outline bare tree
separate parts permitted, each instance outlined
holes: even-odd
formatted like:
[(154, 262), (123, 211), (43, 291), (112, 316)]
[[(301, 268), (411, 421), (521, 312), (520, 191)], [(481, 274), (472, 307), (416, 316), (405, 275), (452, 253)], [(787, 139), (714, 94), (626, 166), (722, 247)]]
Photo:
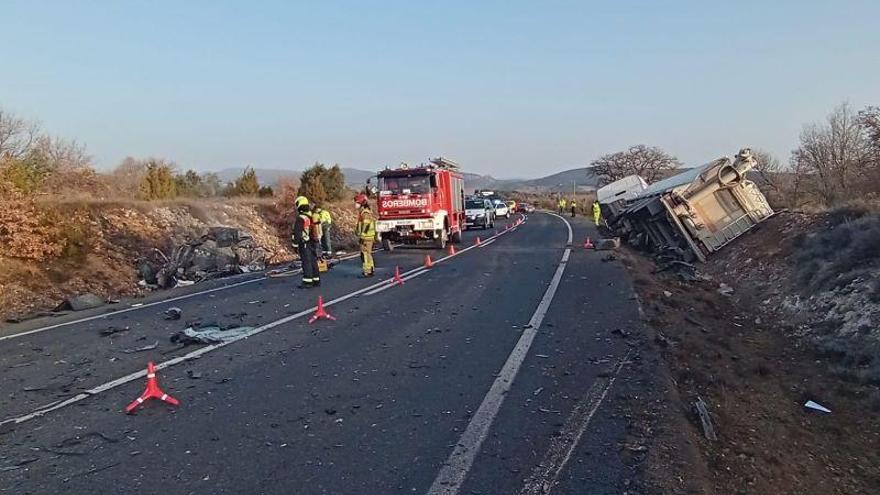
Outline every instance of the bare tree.
[(828, 117), (825, 124), (810, 124), (804, 127), (800, 135), (800, 146), (792, 152), (791, 161), (792, 168), (800, 173), (810, 175), (823, 201), (827, 204), (838, 204), (866, 174), (870, 166), (870, 143), (867, 134), (849, 105), (845, 103), (836, 108)]
[(29, 121), (18, 117), (11, 113), (0, 108), (0, 158), (18, 158), (24, 155), (30, 151), (40, 135), (40, 127), (38, 123)]
[(639, 175), (650, 183), (663, 178), (664, 172), (682, 166), (678, 159), (659, 148), (641, 144), (632, 146), (628, 150), (604, 155), (593, 161), (590, 166), (603, 184), (610, 183), (630, 175)]
[(68, 140), (61, 138), (54, 138), (50, 136), (42, 136), (37, 138), (34, 144), (33, 149), (40, 152), (53, 170), (64, 171), (68, 171), (84, 169), (91, 166), (91, 156), (87, 154), (85, 147), (74, 140)]
[(775, 191), (779, 192), (780, 186), (779, 174), (782, 172), (782, 166), (780, 161), (770, 153), (764, 150), (758, 149), (752, 149), (752, 155), (755, 159), (756, 163), (753, 169), (764, 183), (765, 183)]

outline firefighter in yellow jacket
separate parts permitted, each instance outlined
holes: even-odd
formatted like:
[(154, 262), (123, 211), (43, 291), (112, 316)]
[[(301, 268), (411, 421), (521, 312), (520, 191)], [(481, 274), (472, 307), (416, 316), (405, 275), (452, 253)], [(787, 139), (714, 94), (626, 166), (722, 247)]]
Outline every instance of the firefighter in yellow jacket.
[(374, 217), (370, 208), (369, 200), (365, 194), (358, 194), (355, 199), (356, 206), (359, 210), (358, 220), (356, 228), (356, 232), (359, 242), (363, 273), (362, 276), (366, 278), (374, 276), (374, 264), (372, 254), (373, 244), (376, 237), (376, 226)]
[(592, 206), (592, 212), (595, 225), (598, 226), (600, 225), (601, 213), (601, 208), (600, 204), (598, 200), (595, 200)]
[(317, 240), (313, 236), (312, 219), (309, 202), (305, 196), (300, 196), (295, 199), (295, 205), (297, 212), (297, 216), (294, 224), (293, 233), (293, 243), (297, 250), (302, 264), (302, 283), (301, 288), (311, 288), (320, 286), (320, 278), (317, 259)]

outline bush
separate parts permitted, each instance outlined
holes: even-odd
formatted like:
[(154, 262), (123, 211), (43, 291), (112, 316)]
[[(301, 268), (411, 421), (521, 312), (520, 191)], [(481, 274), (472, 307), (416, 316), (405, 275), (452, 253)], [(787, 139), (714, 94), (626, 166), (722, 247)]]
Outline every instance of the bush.
[(822, 290), (845, 286), (860, 276), (868, 276), (871, 270), (880, 266), (880, 214), (870, 214), (856, 210), (839, 210), (830, 215), (829, 223), (832, 227), (811, 236), (795, 239), (796, 249), (795, 260), (798, 271), (799, 283), (809, 290)]
[(258, 179), (254, 170), (252, 167), (246, 167), (239, 178), (238, 178), (227, 188), (226, 195), (229, 196), (257, 196), (260, 191), (260, 187)]
[(306, 196), (312, 202), (320, 203), (342, 199), (345, 195), (345, 181), (344, 176), (338, 164), (328, 169), (324, 164), (317, 163), (304, 171), (300, 179), (299, 195)]
[(172, 165), (163, 160), (149, 159), (146, 165), (145, 174), (140, 183), (138, 197), (144, 200), (158, 200), (171, 199), (177, 196), (177, 187), (174, 178)]

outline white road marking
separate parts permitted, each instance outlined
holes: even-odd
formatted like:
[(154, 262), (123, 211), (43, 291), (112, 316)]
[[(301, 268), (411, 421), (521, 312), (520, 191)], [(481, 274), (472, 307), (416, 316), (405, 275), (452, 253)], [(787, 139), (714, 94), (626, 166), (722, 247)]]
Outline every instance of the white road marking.
[(536, 466), (520, 492), (520, 495), (549, 495), (557, 483), (558, 477), (570, 459), (594, 415), (603, 402), (618, 376), (624, 364), (628, 362), (630, 351), (615, 366), (613, 373), (609, 379), (597, 378), (586, 395), (575, 407), (558, 435), (554, 436), (549, 447), (540, 464)]
[[(382, 286), (372, 290), (366, 293), (367, 296), (376, 294), (389, 289), (397, 285), (397, 282), (392, 279), (389, 279), (386, 284)], [(417, 271), (407, 276), (402, 276), (401, 278), (404, 282), (421, 275), (431, 270), (424, 267), (421, 271)]]
[(479, 246), (481, 248), (488, 246), (497, 241), (497, 239), (495, 238), (490, 238), (490, 239), (486, 241), (481, 243)]
[[(543, 297), (518, 341), (479, 407), (428, 491), (428, 495), (453, 495), (457, 494), (466, 478), (481, 447), (525, 358), (555, 295), (568, 261), (571, 249), (566, 247), (555, 273)], [(560, 216), (554, 215), (563, 220), (568, 228), (568, 245), (572, 242), (572, 229), (567, 220)]]
[[(102, 393), (146, 376), (146, 370), (140, 370), (87, 390), (67, 399), (52, 403), (22, 416), (14, 417), (0, 421), (0, 428), (9, 424), (17, 425), (79, 402), (92, 396)], [(208, 345), (181, 356), (164, 361), (155, 366), (155, 370), (161, 370), (202, 356), (208, 353), (289, 322), (310, 315), (316, 310), (317, 305), (300, 312), (255, 328), (230, 340), (223, 343)], [(389, 283), (391, 279), (378, 282), (324, 303), (324, 307), (329, 307), (372, 290)], [(448, 255), (435, 261), (435, 265), (476, 247), (470, 246), (459, 251), (454, 255)], [(404, 277), (425, 269), (423, 265), (400, 274)], [(89, 320), (107, 316), (115, 313), (109, 313), (104, 315), (88, 318)], [(149, 303), (155, 305), (171, 301), (167, 300), (161, 302)], [(224, 289), (216, 288), (202, 293)], [(139, 309), (145, 306), (129, 309)], [(115, 314), (127, 311), (121, 310)], [(253, 281), (265, 279), (264, 277)], [(78, 321), (86, 321), (86, 318)]]

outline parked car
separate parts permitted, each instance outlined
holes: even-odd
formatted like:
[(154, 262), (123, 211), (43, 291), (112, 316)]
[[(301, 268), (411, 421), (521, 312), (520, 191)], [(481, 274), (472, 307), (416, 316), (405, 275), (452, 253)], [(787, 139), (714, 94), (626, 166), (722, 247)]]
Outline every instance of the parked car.
[(483, 229), (494, 227), (496, 211), (492, 203), (487, 198), (480, 197), (466, 199), (465, 204), (465, 228), (468, 229), (479, 227)]
[(522, 202), (517, 204), (517, 211), (523, 213), (532, 213), (535, 211), (535, 207), (529, 203)]
[(501, 217), (510, 218), (511, 213), (509, 207), (500, 199), (494, 199), (492, 201), (495, 211), (496, 218)]

